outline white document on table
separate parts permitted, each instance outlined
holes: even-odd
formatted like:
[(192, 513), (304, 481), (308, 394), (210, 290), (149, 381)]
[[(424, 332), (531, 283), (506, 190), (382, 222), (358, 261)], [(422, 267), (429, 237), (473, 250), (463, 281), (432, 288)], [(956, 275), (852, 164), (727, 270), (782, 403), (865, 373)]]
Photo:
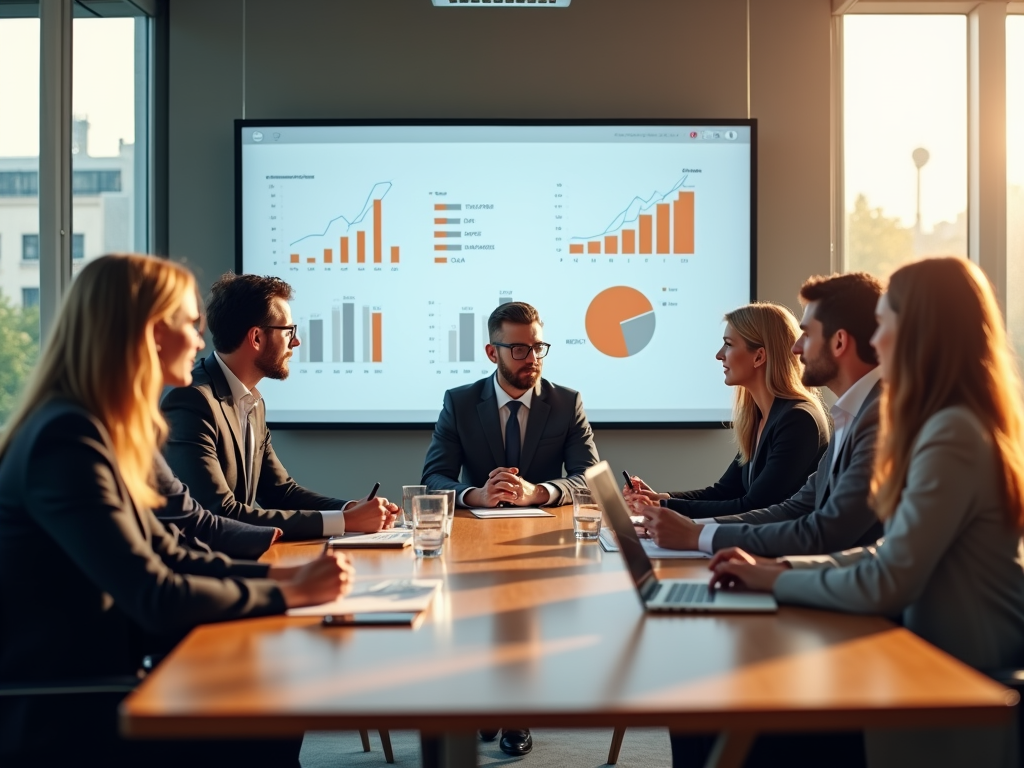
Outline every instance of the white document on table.
[(318, 605), (287, 610), (288, 616), (318, 616), (363, 613), (406, 612), (419, 612), (427, 609), (443, 583), (441, 579), (383, 579), (356, 583), (351, 593), (334, 601)]
[(332, 549), (341, 548), (402, 548), (410, 546), (412, 542), (412, 529), (389, 529), (371, 533), (352, 533), (330, 537), (327, 546)]
[(469, 508), (471, 514), (480, 519), (503, 518), (555, 517), (556, 516), (538, 507), (509, 507), (505, 508)]
[[(639, 539), (647, 555), (652, 559), (710, 559), (711, 555), (700, 551), (692, 550), (676, 550), (659, 547), (650, 538)], [(612, 530), (604, 527), (600, 532), (599, 538), (602, 548), (609, 552), (619, 552), (619, 547)]]

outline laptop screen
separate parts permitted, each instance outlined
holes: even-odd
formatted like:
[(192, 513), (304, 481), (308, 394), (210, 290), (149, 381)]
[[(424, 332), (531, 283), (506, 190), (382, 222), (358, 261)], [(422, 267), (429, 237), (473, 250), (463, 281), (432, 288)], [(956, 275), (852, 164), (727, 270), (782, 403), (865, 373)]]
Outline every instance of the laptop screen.
[(629, 509), (618, 487), (618, 482), (606, 460), (586, 470), (585, 476), (590, 489), (616, 534), (623, 557), (628, 567), (642, 602), (646, 599), (644, 593), (649, 581), (654, 579), (653, 566), (640, 541), (630, 518)]

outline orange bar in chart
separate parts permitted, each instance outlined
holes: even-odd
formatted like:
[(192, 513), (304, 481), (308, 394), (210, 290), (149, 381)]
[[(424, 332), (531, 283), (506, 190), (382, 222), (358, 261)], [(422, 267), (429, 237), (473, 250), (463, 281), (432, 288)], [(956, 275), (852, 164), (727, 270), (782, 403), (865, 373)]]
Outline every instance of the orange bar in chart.
[(581, 242), (577, 244), (569, 244), (569, 250), (570, 254), (584, 254), (584, 246)]
[(666, 203), (656, 205), (657, 219), (657, 254), (670, 254), (670, 205)]
[(378, 312), (372, 313), (372, 362), (377, 363), (382, 362), (382, 313)]
[(373, 204), (374, 214), (374, 263), (382, 263), (382, 250), (381, 233), (382, 229), (381, 214), (381, 199), (375, 199)]
[(343, 265), (349, 263), (349, 237), (340, 237), (340, 261)]
[(325, 248), (323, 252), (323, 260), (325, 264), (329, 264), (333, 262), (333, 254), (332, 249)]
[(357, 263), (365, 263), (365, 231), (357, 231)]
[(673, 202), (673, 223), (674, 227), (673, 254), (694, 254), (694, 193), (680, 191), (677, 200)]
[(300, 255), (298, 254), (291, 254), (290, 257), (290, 263), (295, 264), (301, 263), (300, 262)]
[(315, 264), (316, 262), (315, 257), (307, 257), (307, 263), (311, 264)]
[(399, 263), (399, 246), (391, 246), (391, 263)]
[(587, 243), (587, 254), (601, 254), (601, 245), (600, 241), (592, 241)]
[(652, 215), (642, 215), (639, 218), (640, 246), (640, 254), (652, 254)]
[(618, 254), (618, 237), (613, 235), (614, 236), (605, 236), (605, 254)]
[(434, 263), (439, 264), (443, 263), (447, 263), (447, 257), (435, 257), (434, 259)]
[(627, 230), (625, 229), (621, 231), (622, 243), (622, 254), (633, 254), (636, 252), (635, 247), (635, 230)]

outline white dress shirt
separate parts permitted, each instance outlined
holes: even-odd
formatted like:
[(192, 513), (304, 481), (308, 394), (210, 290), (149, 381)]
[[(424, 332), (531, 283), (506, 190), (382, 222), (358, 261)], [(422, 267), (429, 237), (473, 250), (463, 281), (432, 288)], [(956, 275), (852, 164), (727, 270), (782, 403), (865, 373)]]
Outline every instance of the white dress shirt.
[[(250, 391), (238, 378), (215, 351), (213, 356), (223, 372), (229, 386), (243, 441), (245, 463), (244, 470), (247, 490), (252, 480), (255, 439), (249, 428), (248, 415), (263, 403), (261, 395), (255, 387)], [(321, 511), (324, 536), (342, 535), (345, 531), (345, 522), (342, 510)]]
[[(500, 427), (503, 446), (505, 441), (506, 426), (511, 413), (508, 404), (515, 399), (523, 405), (518, 412), (517, 417), (520, 427), (520, 441), (521, 447), (525, 440), (528, 418), (534, 392), (533, 388), (529, 389), (520, 398), (513, 398), (502, 389), (495, 374), (493, 378), (493, 384), (496, 395)], [(554, 486), (548, 483), (538, 484), (549, 492), (549, 499), (555, 497), (557, 490)], [(465, 495), (474, 488), (470, 487), (464, 490), (459, 497), (459, 503), (465, 506), (464, 499)]]
[[(832, 452), (829, 470), (830, 476), (848, 433), (848, 429), (863, 405), (868, 395), (880, 379), (881, 373), (877, 366), (863, 376), (848, 389), (835, 403), (830, 410), (834, 425), (833, 435), (831, 439)], [(703, 526), (699, 536), (698, 547), (702, 552), (714, 554), (713, 538), (720, 524), (713, 522), (714, 517), (694, 520), (694, 522)]]

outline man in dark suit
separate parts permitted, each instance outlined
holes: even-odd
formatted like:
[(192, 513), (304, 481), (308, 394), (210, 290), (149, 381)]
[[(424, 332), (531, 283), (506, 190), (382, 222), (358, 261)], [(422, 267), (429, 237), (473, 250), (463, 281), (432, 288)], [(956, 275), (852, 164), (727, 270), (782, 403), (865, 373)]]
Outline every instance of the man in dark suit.
[[(550, 346), (542, 341), (542, 324), (535, 308), (521, 301), (502, 304), (488, 318), (489, 343), (484, 347), (488, 358), (498, 367), (495, 375), (446, 392), (425, 461), (422, 482), (430, 489), (456, 489), (458, 503), (471, 507), (558, 505), (571, 503), (570, 487), (586, 487), (582, 472), (599, 461), (591, 430), (578, 392), (551, 383), (541, 377), (543, 362)], [(532, 750), (532, 738), (528, 730), (504, 729), (500, 747), (508, 755), (524, 755)], [(480, 736), (489, 741), (497, 736), (497, 731), (485, 731)]]
[(295, 483), (275, 454), (265, 419), (266, 408), (256, 386), (262, 378), (286, 379), (292, 350), (300, 344), (289, 306), (291, 286), (277, 278), (227, 273), (214, 284), (206, 310), (216, 354), (195, 363), (192, 386), (170, 390), (160, 404), (171, 428), (164, 453), (175, 474), (188, 486), (197, 501), (212, 512), (247, 523), (278, 528), (286, 539), (317, 538), (351, 531), (372, 532), (391, 525), (399, 508), (381, 496), (372, 500), (346, 501), (318, 494)]
[(773, 557), (794, 554), (824, 554), (873, 543), (882, 535), (881, 525), (868, 501), (879, 418), (880, 379), (875, 353), (869, 342), (876, 328), (875, 307), (882, 290), (880, 283), (865, 272), (809, 279), (800, 290), (805, 309), (801, 325), (803, 333), (792, 349), (804, 363), (803, 383), (809, 386), (826, 386), (838, 397), (831, 413), (836, 429), (818, 468), (797, 493), (779, 504), (740, 514), (694, 521), (665, 509), (646, 506), (635, 508), (648, 518), (645, 525), (658, 545), (711, 552), (737, 546), (752, 554)]

